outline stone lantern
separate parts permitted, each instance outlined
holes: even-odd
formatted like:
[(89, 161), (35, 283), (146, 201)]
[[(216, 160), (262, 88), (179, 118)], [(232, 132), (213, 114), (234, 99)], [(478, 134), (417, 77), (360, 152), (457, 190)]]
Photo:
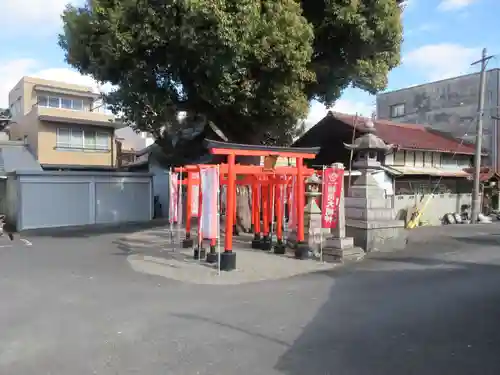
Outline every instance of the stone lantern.
[(305, 182), (306, 192), (305, 194), (307, 198), (307, 207), (311, 204), (313, 200), (319, 205), (317, 198), (321, 197), (321, 189), (322, 181), (320, 177), (315, 173), (309, 177)]
[(376, 135), (376, 130), (372, 120), (368, 120), (362, 129), (365, 133), (356, 139), (353, 144), (343, 144), (347, 149), (353, 151), (355, 158), (352, 167), (357, 169), (372, 170), (376, 170), (381, 168), (381, 164), (378, 160), (380, 156), (392, 151), (396, 148), (394, 145), (386, 143)]
[(297, 252), (296, 257), (302, 259), (309, 257), (310, 253), (316, 255), (319, 251), (321, 238), (320, 232), (322, 231), (321, 226), (321, 216), (320, 199), (322, 195), (321, 189), (322, 187), (322, 179), (315, 173), (305, 180), (305, 194), (307, 203), (304, 209), (304, 227), (305, 239), (308, 245), (309, 251), (307, 252)]
[(364, 134), (356, 139), (353, 144), (345, 144), (346, 148), (353, 151), (355, 155), (354, 161), (352, 165), (354, 169), (361, 170), (361, 176), (357, 178), (349, 189), (348, 194), (345, 199), (346, 225), (346, 235), (354, 239), (354, 245), (362, 248), (367, 252), (381, 250), (404, 248), (406, 244), (406, 236), (403, 220), (395, 220), (396, 214), (392, 206), (392, 201), (386, 197), (384, 190), (372, 175), (382, 168), (378, 157), (396, 149), (395, 145), (387, 144), (376, 135), (376, 129), (372, 121), (368, 120), (363, 128)]

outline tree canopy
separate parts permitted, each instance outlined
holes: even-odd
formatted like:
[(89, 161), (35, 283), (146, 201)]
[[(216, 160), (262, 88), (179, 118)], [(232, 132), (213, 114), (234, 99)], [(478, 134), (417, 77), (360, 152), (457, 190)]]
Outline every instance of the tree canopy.
[[(84, 7), (68, 6), (63, 15), (64, 29), (58, 42), (66, 53), (67, 62), (81, 73), (90, 75), (100, 82), (109, 82), (118, 88), (105, 97), (115, 113), (121, 113), (124, 120), (141, 130), (150, 132), (170, 145), (183, 129), (191, 127), (193, 123), (213, 123), (233, 142), (258, 143), (266, 141), (281, 144), (289, 143), (299, 121), (307, 116), (309, 100), (316, 99), (327, 105), (333, 104), (347, 87), (352, 86), (374, 93), (386, 87), (388, 72), (399, 64), (402, 33), (400, 0), (118, 0), (89, 0)], [(180, 121), (177, 114), (184, 110), (188, 116)]]

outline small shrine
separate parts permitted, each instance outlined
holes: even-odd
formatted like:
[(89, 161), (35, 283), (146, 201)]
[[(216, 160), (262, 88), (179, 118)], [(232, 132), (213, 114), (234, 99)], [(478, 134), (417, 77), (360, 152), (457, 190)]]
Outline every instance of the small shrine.
[(354, 182), (350, 188), (345, 199), (346, 225), (346, 235), (354, 239), (354, 244), (362, 248), (367, 252), (383, 249), (397, 249), (406, 247), (406, 236), (404, 220), (395, 220), (396, 214), (393, 208), (391, 199), (386, 197), (384, 189), (379, 185), (372, 174), (382, 168), (379, 160), (379, 156), (393, 151), (396, 147), (386, 143), (376, 135), (376, 129), (372, 121), (368, 120), (361, 130), (365, 133), (356, 139), (353, 144), (345, 144), (346, 149), (353, 151), (354, 157), (353, 168), (360, 170), (362, 174)]

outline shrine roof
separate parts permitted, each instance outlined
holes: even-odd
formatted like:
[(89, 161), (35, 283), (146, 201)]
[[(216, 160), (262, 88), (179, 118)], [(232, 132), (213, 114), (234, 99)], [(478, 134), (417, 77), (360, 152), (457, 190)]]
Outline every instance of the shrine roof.
[[(374, 124), (377, 136), (387, 143), (399, 146), (400, 149), (407, 150), (421, 150), (438, 152), (453, 153), (468, 155), (474, 155), (475, 151), (475, 145), (456, 138), (448, 134), (431, 128), (427, 126), (416, 124), (408, 124), (398, 123), (386, 120), (375, 119)], [(329, 112), (326, 117), (335, 118), (361, 131), (368, 119), (363, 117), (335, 112)]]
[[(236, 155), (248, 155), (250, 153), (255, 156), (266, 156), (271, 155), (295, 157), (313, 157), (320, 152), (320, 147), (309, 147), (305, 148), (297, 147), (284, 147), (276, 146), (254, 145), (245, 144), (229, 143), (207, 139), (205, 139), (205, 145), (213, 154), (212, 150), (216, 149), (223, 150), (234, 150)], [(241, 150), (241, 153), (236, 152)]]

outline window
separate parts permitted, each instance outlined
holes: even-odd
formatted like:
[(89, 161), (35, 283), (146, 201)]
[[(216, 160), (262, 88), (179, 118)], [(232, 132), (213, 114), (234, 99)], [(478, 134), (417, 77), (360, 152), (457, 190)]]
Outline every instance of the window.
[(424, 153), (419, 151), (417, 151), (415, 152), (415, 156), (414, 163), (415, 167), (423, 167), (424, 165)]
[(404, 165), (414, 167), (415, 165), (415, 152), (411, 151), (405, 151), (405, 160)]
[(73, 104), (71, 99), (69, 99), (61, 98), (61, 107), (67, 109), (72, 109), (72, 104)]
[(441, 160), (442, 166), (443, 167), (456, 167), (457, 165), (457, 160), (454, 154), (442, 154)]
[(434, 155), (430, 152), (425, 152), (424, 155), (424, 166), (427, 167), (431, 167), (433, 166), (433, 162), (432, 155)]
[(110, 137), (109, 133), (84, 130), (68, 128), (58, 128), (57, 131), (56, 144), (56, 148), (63, 149), (84, 150), (105, 151), (109, 150)]
[(72, 147), (71, 140), (71, 133), (69, 129), (58, 129), (57, 132), (57, 147), (70, 148)]
[(405, 164), (405, 152), (403, 151), (397, 151), (394, 155), (394, 165), (398, 165), (401, 166)]
[(73, 110), (82, 111), (83, 109), (83, 99), (75, 99), (53, 96), (38, 95), (37, 102), (38, 106), (43, 107), (60, 108)]
[(60, 106), (60, 98), (56, 97), (49, 97), (48, 104), (49, 107), (55, 108), (59, 108)]
[(109, 146), (109, 135), (108, 133), (98, 132), (96, 134), (96, 149), (103, 150), (107, 150)]
[(37, 104), (40, 106), (44, 107), (48, 107), (48, 97), (46, 96), (38, 96), (37, 99)]
[(441, 158), (442, 154), (440, 153), (433, 153), (433, 165), (436, 167), (441, 167), (442, 163)]
[(394, 118), (404, 116), (405, 112), (405, 104), (403, 103), (399, 104), (397, 104), (390, 107), (391, 117)]
[(72, 102), (72, 109), (75, 110), (82, 111), (83, 109), (83, 100), (79, 99), (73, 99)]

